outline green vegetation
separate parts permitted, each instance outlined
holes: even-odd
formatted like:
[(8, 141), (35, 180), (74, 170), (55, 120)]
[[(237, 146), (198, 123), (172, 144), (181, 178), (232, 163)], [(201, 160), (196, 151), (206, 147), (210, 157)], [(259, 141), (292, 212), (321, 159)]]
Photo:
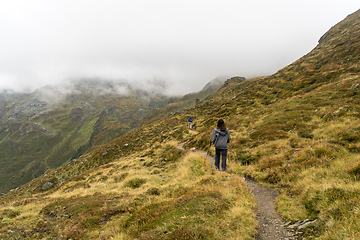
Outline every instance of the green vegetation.
[[(239, 235), (246, 239), (253, 239), (256, 224), (255, 215), (252, 210), (255, 206), (250, 194), (246, 188), (244, 180), (236, 175), (216, 172), (209, 163), (205, 161), (202, 155), (194, 153), (184, 154), (176, 160), (164, 162), (161, 160), (165, 150), (171, 155), (170, 147), (166, 145), (151, 153), (151, 157), (138, 157), (131, 155), (119, 159), (111, 164), (104, 165), (89, 170), (68, 179), (54, 189), (34, 193), (38, 179), (32, 180), (30, 189), (26, 186), (9, 194), (1, 201), (0, 210), (2, 221), (0, 228), (0, 238), (29, 238), (36, 239), (56, 237), (60, 235), (67, 239), (106, 239), (110, 238), (119, 239), (186, 239), (196, 237), (200, 239), (239, 239)], [(64, 173), (74, 171), (81, 163), (74, 162), (74, 166), (57, 171), (48, 171), (48, 175), (58, 178), (64, 177)], [(163, 164), (147, 166), (150, 161)], [(142, 154), (150, 155), (146, 149)], [(159, 171), (154, 174), (155, 168)]]
[[(250, 176), (265, 185), (276, 189), (279, 193), (276, 204), (277, 209), (284, 218), (292, 223), (307, 219), (316, 220), (312, 225), (302, 230), (304, 239), (359, 239), (360, 235), (360, 154), (360, 90), (359, 52), (360, 10), (331, 29), (312, 52), (271, 76), (253, 79), (243, 82), (229, 81), (213, 95), (196, 103), (195, 107), (155, 119), (111, 141), (96, 147), (59, 168), (50, 171), (0, 198), (0, 238), (9, 239), (49, 239), (60, 236), (66, 239), (255, 239), (257, 224), (254, 211), (256, 204), (245, 184), (243, 177)], [(182, 142), (185, 149), (209, 150), (209, 139), (218, 118), (224, 118), (232, 137), (229, 148), (227, 173), (215, 171), (207, 160), (199, 153), (178, 150), (177, 146)], [(191, 114), (196, 122), (196, 131), (189, 131), (186, 127), (186, 119)], [(105, 130), (105, 124), (97, 122)]]
[[(3, 108), (0, 118), (0, 193), (4, 193), (23, 184), (43, 174), (47, 169), (59, 167), (71, 159), (76, 158), (100, 145), (104, 144), (140, 126), (145, 122), (151, 122), (173, 112), (179, 111), (185, 107), (191, 107), (195, 105), (196, 99), (203, 99), (215, 92), (220, 85), (219, 81), (197, 93), (190, 94), (182, 98), (171, 98), (138, 90), (131, 90), (128, 94), (123, 96), (116, 94), (105, 94), (94, 95), (90, 92), (73, 93), (65, 95), (57, 103), (52, 102), (48, 107), (35, 92), (16, 101)], [(43, 110), (31, 108), (34, 106), (43, 107), (44, 103), (47, 107)], [(86, 81), (81, 84), (84, 89), (88, 86)]]

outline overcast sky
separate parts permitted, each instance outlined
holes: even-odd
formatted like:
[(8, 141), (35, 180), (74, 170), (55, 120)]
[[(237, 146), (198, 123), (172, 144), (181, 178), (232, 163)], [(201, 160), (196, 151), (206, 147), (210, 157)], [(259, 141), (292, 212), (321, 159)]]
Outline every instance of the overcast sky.
[(139, 82), (166, 81), (169, 93), (183, 94), (199, 90), (209, 81), (219, 76), (244, 76), (248, 78), (271, 74), (305, 55), (315, 47), (320, 37), (334, 25), (360, 8), (358, 0), (199, 0), (0, 0), (0, 89), (11, 88), (19, 90), (32, 90), (47, 84), (58, 83), (67, 79), (86, 77), (94, 77), (112, 79), (125, 79)]

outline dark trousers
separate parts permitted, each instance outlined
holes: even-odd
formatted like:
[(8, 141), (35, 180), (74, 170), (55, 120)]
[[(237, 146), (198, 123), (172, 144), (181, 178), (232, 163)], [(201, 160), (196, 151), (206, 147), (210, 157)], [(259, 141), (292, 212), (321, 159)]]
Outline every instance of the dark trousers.
[(220, 169), (220, 155), (222, 156), (221, 169), (222, 171), (226, 171), (226, 163), (227, 153), (227, 149), (217, 149), (216, 147), (215, 162), (215, 166), (219, 171)]

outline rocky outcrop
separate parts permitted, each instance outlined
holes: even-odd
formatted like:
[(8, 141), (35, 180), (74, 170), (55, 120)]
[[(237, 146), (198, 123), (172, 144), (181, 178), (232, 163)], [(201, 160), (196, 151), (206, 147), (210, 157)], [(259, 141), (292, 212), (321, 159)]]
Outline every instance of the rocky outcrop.
[(299, 221), (294, 224), (291, 224), (291, 222), (286, 223), (285, 226), (290, 229), (297, 229), (299, 230), (304, 229), (311, 226), (312, 225), (317, 222), (317, 219), (313, 220), (307, 219), (303, 221)]
[(224, 87), (229, 84), (232, 83), (240, 83), (246, 81), (246, 78), (244, 77), (234, 76), (236, 77), (233, 77), (229, 79), (226, 80), (222, 87)]

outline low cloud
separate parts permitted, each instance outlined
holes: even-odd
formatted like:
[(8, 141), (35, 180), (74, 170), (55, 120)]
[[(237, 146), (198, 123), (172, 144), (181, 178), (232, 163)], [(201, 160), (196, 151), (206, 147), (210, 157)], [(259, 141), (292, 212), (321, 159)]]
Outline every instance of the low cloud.
[(268, 1), (263, 0), (249, 1), (226, 0), (222, 1), (186, 0), (178, 2), (161, 0), (147, 1), (143, 0), (129, 1), (66, 0), (40, 1), (13, 0), (0, 2), (0, 30), (2, 34), (0, 49), (0, 89), (33, 90), (49, 84), (58, 84), (69, 79), (110, 79), (120, 83), (124, 81), (147, 88), (155, 86), (164, 93), (177, 95), (199, 90), (208, 82), (218, 76), (244, 76), (250, 78), (273, 73), (304, 55), (316, 46), (318, 39), (332, 26), (358, 9), (358, 1), (345, 0), (340, 2), (324, 0), (314, 1), (306, 0), (289, 2), (284, 0)]

